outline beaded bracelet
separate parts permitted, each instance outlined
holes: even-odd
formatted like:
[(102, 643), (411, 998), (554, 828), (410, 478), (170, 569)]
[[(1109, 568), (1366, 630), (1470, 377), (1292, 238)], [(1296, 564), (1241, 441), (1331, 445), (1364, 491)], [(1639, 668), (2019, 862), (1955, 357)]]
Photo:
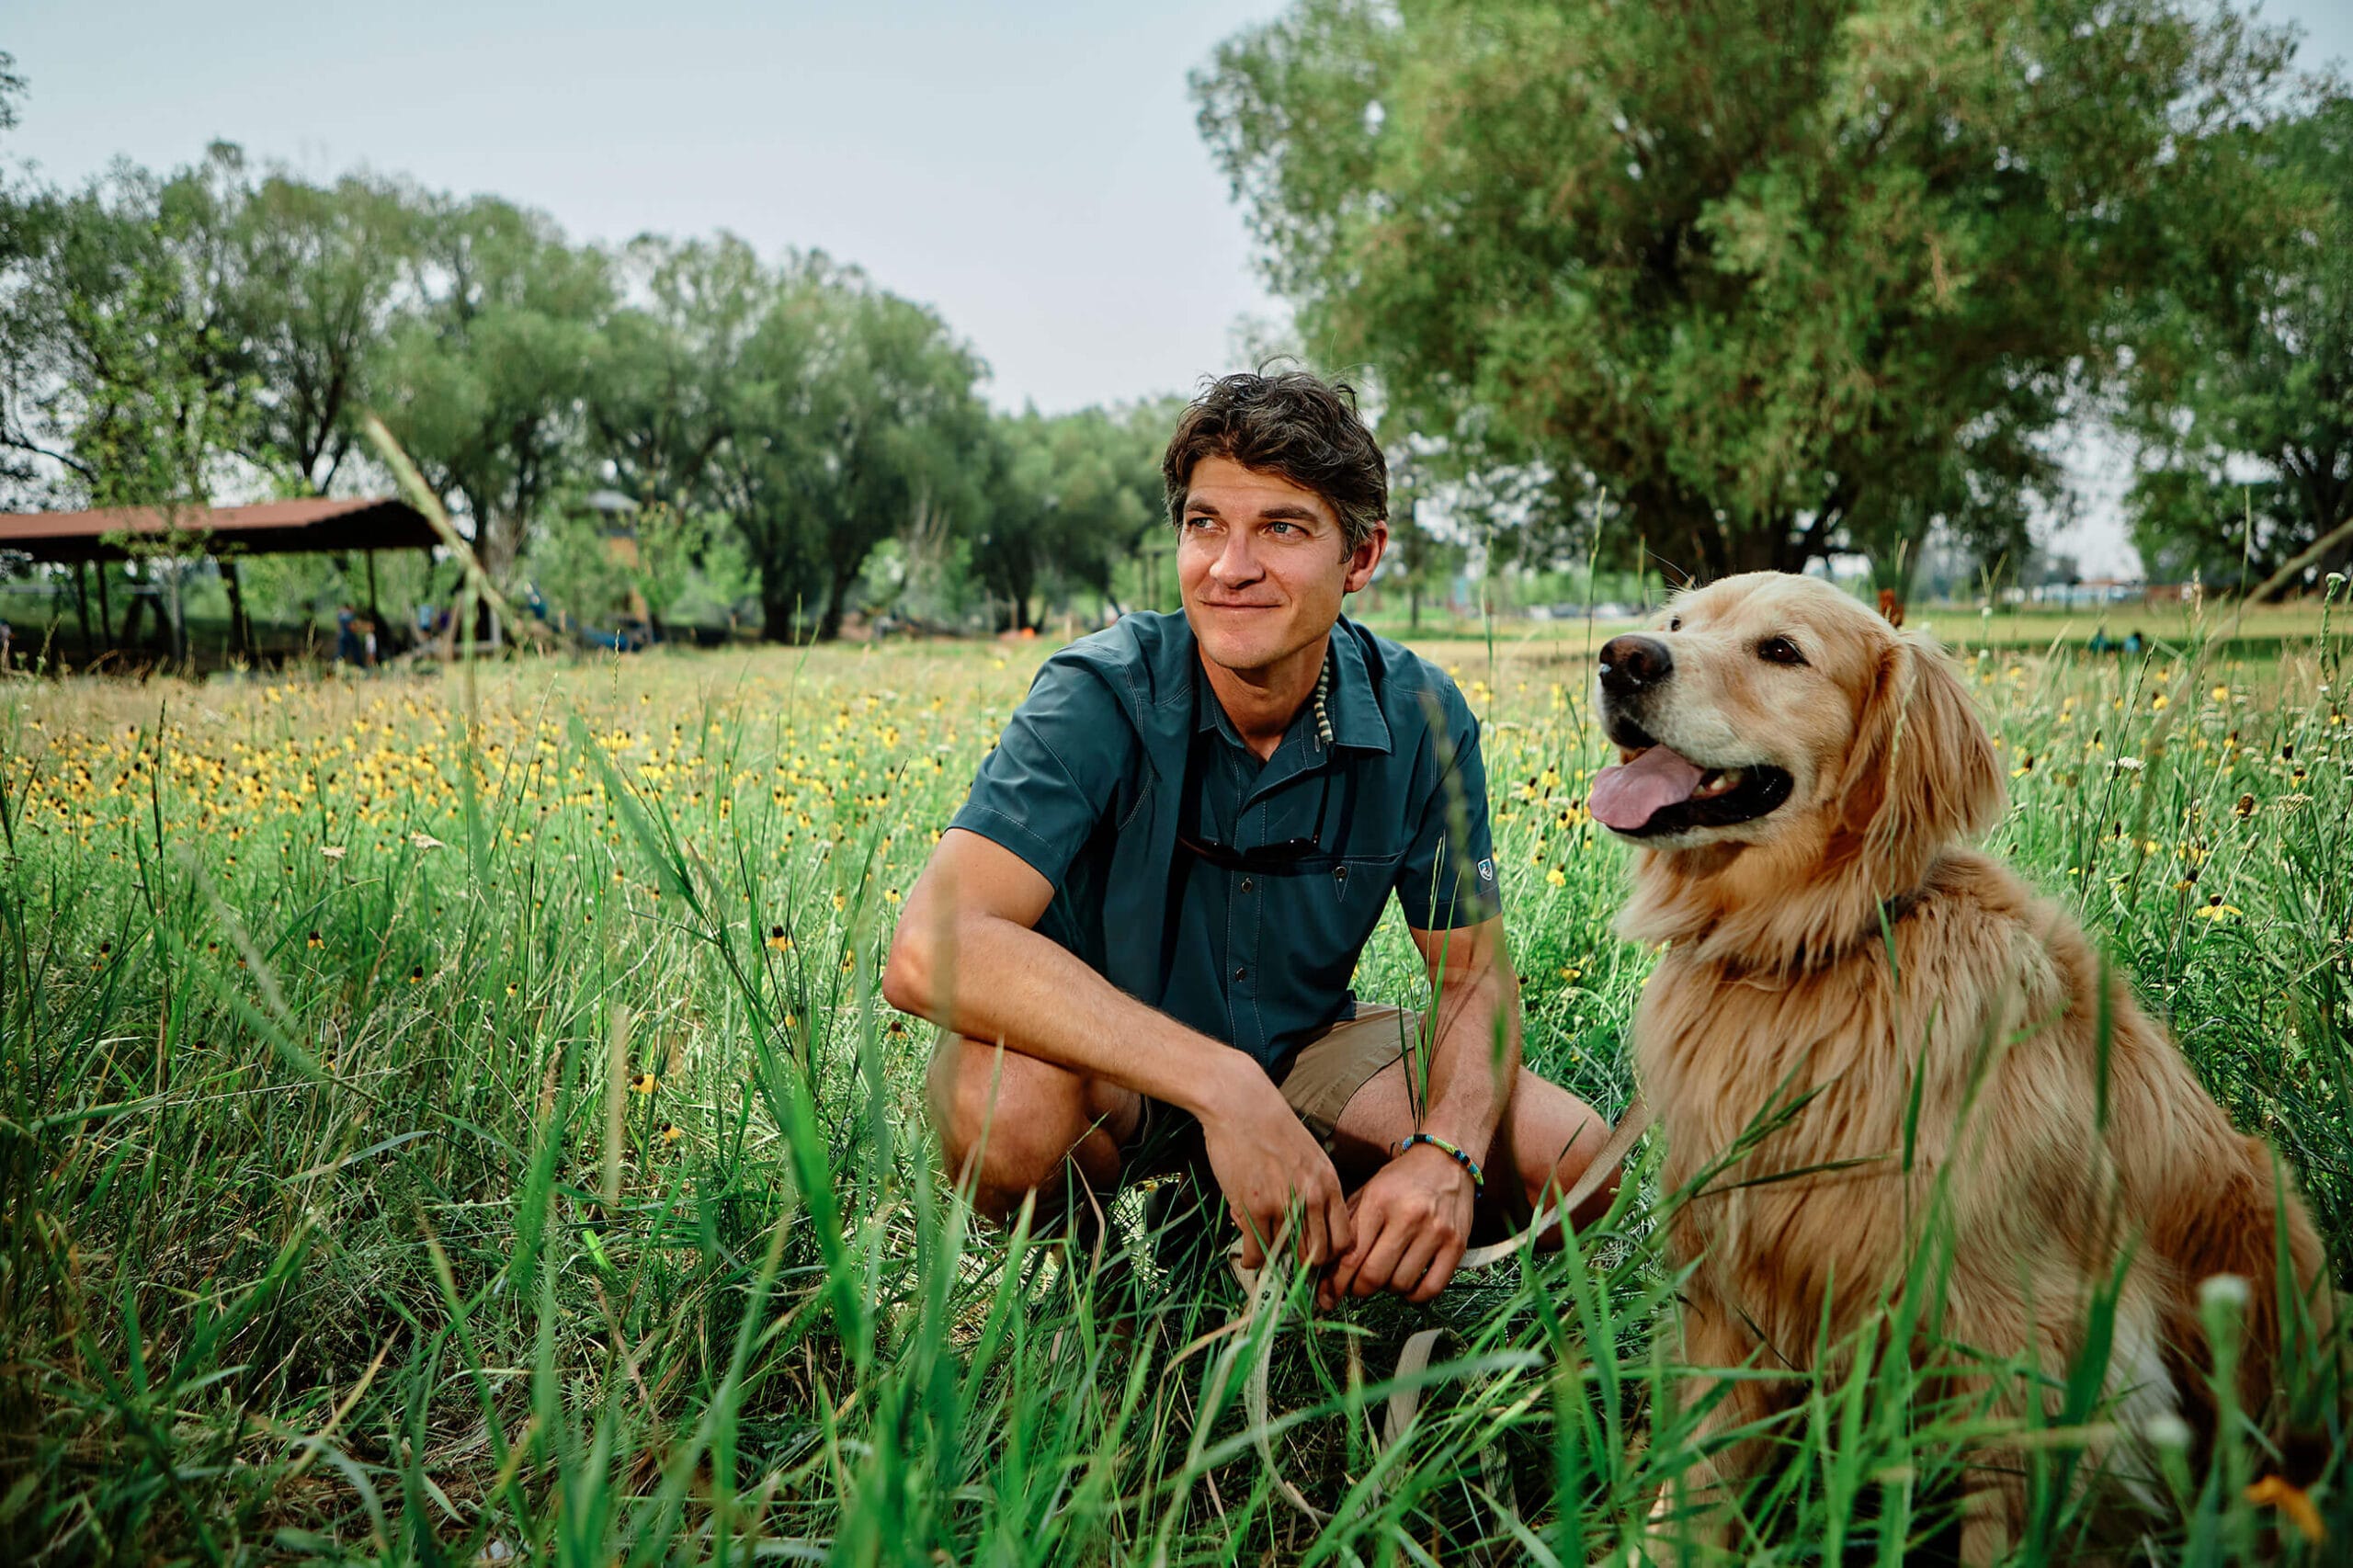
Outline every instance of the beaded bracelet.
[(1475, 1193), (1483, 1193), (1484, 1183), (1483, 1174), (1478, 1163), (1463, 1149), (1445, 1138), (1416, 1131), (1403, 1139), (1396, 1145), (1397, 1153), (1401, 1154), (1417, 1143), (1435, 1147), (1453, 1159), (1473, 1180)]

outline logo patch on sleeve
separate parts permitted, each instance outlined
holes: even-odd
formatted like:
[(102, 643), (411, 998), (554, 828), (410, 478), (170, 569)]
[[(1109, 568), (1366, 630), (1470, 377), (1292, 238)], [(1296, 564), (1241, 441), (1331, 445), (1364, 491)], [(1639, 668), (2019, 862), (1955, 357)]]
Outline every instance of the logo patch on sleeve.
[(1495, 874), (1493, 858), (1482, 858), (1477, 867), (1478, 875), (1482, 881), (1491, 882), (1495, 880)]

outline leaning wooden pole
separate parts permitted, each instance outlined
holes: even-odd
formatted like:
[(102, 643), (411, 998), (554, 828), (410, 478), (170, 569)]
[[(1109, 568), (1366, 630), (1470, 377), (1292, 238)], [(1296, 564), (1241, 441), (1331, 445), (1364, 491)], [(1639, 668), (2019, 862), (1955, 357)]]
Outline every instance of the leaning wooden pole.
[(2255, 589), (2250, 597), (2256, 602), (2268, 602), (2292, 584), (2303, 572), (2338, 546), (2353, 540), (2353, 517), (2326, 531), (2312, 545), (2290, 560)]
[[(363, 429), (400, 484), (460, 565), (465, 594), (492, 608), (520, 632), (529, 632), (536, 637), (549, 635), (541, 625), (518, 618), (491, 581), (472, 546), (456, 529), (438, 497), (426, 483), (415, 464), (377, 415), (370, 414), (363, 419)], [(461, 648), (473, 634), (470, 625), (463, 630), (459, 644)], [(466, 614), (472, 619), (471, 604)]]

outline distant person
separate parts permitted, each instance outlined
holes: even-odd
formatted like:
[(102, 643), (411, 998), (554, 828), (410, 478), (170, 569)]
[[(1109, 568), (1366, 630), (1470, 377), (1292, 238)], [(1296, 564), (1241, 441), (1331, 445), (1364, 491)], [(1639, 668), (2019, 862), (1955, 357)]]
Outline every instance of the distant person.
[(338, 605), (336, 615), (336, 663), (360, 664), (365, 648), (358, 632), (358, 618), (352, 607), (347, 603)]
[[(1516, 1218), (1576, 1182), (1608, 1134), (1592, 1108), (1520, 1065), (1521, 1011), (1500, 913), (1477, 722), (1453, 682), (1434, 665), (1344, 619), (1343, 597), (1369, 582), (1388, 541), (1386, 460), (1344, 390), (1295, 373), (1226, 377), (1186, 408), (1163, 460), (1183, 612), (1131, 614), (1047, 659), (906, 901), (882, 983), (892, 1005), (942, 1025), (928, 1078), (928, 1105), (949, 1165), (986, 1215), (1008, 1221), (1030, 1192), (1057, 1206), (1074, 1180), (1108, 1191), (1145, 1155), (1177, 1146), (1221, 1187), (1253, 1267), (1296, 1204), (1300, 1255), (1323, 1270), (1322, 1299), (1386, 1290), (1427, 1301), (1449, 1280), (1482, 1207)], [(1427, 1049), (1415, 1014), (1358, 1000), (1348, 986), (1358, 958), (1393, 893), (1440, 998)]]

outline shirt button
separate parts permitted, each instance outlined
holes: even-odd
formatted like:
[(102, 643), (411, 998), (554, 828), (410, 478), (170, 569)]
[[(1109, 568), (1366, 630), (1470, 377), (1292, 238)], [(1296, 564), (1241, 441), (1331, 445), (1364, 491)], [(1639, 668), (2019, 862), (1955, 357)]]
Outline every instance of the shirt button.
[(1254, 882), (1253, 879), (1245, 876), (1240, 882), (1240, 891), (1245, 893), (1253, 892)]
[(1235, 968), (1233, 979), (1238, 982), (1245, 980), (1247, 973), (1246, 965)]

